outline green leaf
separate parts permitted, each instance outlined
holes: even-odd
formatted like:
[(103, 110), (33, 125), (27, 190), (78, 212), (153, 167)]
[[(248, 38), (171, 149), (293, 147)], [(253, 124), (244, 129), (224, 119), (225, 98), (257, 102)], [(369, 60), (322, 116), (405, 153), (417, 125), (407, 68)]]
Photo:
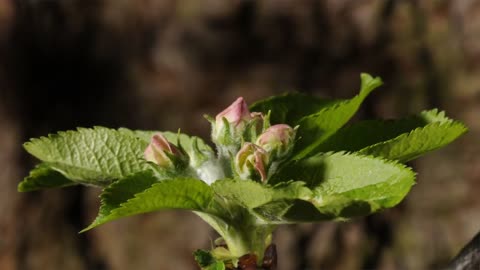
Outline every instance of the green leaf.
[(198, 249), (200, 250), (195, 251), (194, 253), (194, 257), (196, 261), (201, 268), (205, 270), (225, 270), (225, 265), (223, 261), (217, 261), (214, 257), (211, 252), (204, 250)]
[(328, 212), (322, 213), (309, 201), (300, 199), (283, 199), (272, 201), (253, 209), (257, 216), (261, 218), (265, 222), (269, 224), (285, 224), (303, 222), (313, 222), (331, 220), (336, 218), (336, 216)]
[(298, 120), (304, 116), (315, 113), (327, 106), (340, 102), (338, 101), (320, 98), (309, 95), (298, 93), (287, 93), (279, 96), (275, 96), (256, 102), (250, 106), (250, 110), (256, 112), (261, 112), (266, 114), (271, 110), (270, 120), (272, 124), (276, 124), (285, 123), (294, 126), (296, 125)]
[[(224, 213), (222, 218), (234, 224), (241, 222), (245, 222), (245, 211), (259, 218), (266, 224), (277, 224), (282, 217), (288, 209), (283, 208), (278, 202), (306, 200), (312, 198), (312, 191), (306, 187), (304, 182), (291, 182), (281, 183), (273, 187), (269, 185), (265, 185), (251, 180), (237, 180), (228, 179), (216, 181), (212, 186), (217, 198), (216, 202), (227, 202), (219, 205), (222, 207), (219, 213)], [(303, 208), (295, 207), (293, 215), (298, 215)], [(278, 209), (272, 210), (274, 208), (280, 206)]]
[[(125, 181), (119, 181), (119, 184), (115, 184), (109, 189), (105, 191), (110, 194), (102, 195), (103, 201), (102, 211), (93, 223), (83, 231), (91, 229), (104, 223), (124, 217), (144, 213), (169, 209), (181, 209), (205, 212), (208, 212), (210, 204), (213, 198), (213, 192), (211, 188), (201, 180), (188, 178), (180, 178), (163, 180), (148, 187), (153, 182), (152, 175), (148, 176), (148, 171), (147, 174), (140, 174), (136, 176), (131, 176), (131, 179)], [(127, 199), (135, 192), (144, 188), (149, 187), (138, 193), (134, 194), (133, 198)], [(144, 182), (139, 185), (134, 184), (136, 180)], [(119, 189), (124, 192), (119, 195), (117, 195)], [(137, 190), (130, 191), (130, 186)]]
[(93, 224), (99, 223), (111, 214), (112, 210), (119, 208), (122, 204), (126, 202), (130, 199), (134, 198), (135, 194), (142, 192), (157, 182), (161, 180), (154, 175), (152, 171), (144, 171), (127, 177), (119, 180), (111, 184), (111, 185), (104, 189), (100, 197), (101, 199), (101, 206), (99, 210), (99, 214)]
[(206, 267), (210, 265), (215, 263), (215, 259), (212, 254), (208, 251), (200, 249), (199, 249), (194, 252), (194, 256), (195, 260), (201, 268), (202, 267)]
[(273, 187), (273, 193), (272, 200), (298, 199), (310, 199), (312, 195), (312, 191), (307, 187), (305, 182), (301, 181), (289, 181), (287, 182), (283, 182), (278, 184)]
[(436, 109), (428, 111), (424, 111), (419, 114), (404, 119), (396, 120), (371, 120), (363, 121), (344, 127), (331, 136), (325, 141), (319, 145), (315, 152), (344, 151), (357, 151), (369, 146), (392, 139), (402, 134), (410, 132), (417, 128), (420, 128), (432, 123), (447, 122), (451, 122), (451, 120), (445, 116), (444, 112), (440, 112)]
[(215, 194), (225, 199), (225, 201), (233, 203), (233, 202), (246, 208), (253, 208), (257, 206), (265, 203), (271, 200), (273, 195), (273, 190), (269, 187), (259, 183), (252, 180), (228, 179), (218, 180), (211, 185), (212, 189), (214, 190)]
[(324, 141), (333, 134), (346, 123), (356, 112), (365, 98), (376, 88), (383, 83), (379, 77), (373, 78), (367, 74), (361, 74), (361, 89), (359, 94), (353, 98), (339, 103), (335, 103), (322, 109), (322, 110), (314, 114), (306, 116), (300, 119), (298, 123), (299, 127), (297, 134), (298, 141), (296, 143), (294, 150), (294, 159), (300, 159), (305, 157), (311, 153), (314, 153), (316, 148)]
[(118, 130), (119, 132), (129, 136), (132, 137), (137, 137), (147, 145), (150, 143), (152, 137), (155, 133), (159, 133), (160, 131), (140, 130), (132, 130), (125, 128), (119, 128)]
[(112, 180), (123, 178), (133, 173), (146, 170), (150, 167), (143, 158), (143, 152), (147, 145), (146, 143), (136, 138), (115, 130), (102, 127), (96, 127), (92, 129), (80, 128), (76, 131), (71, 131), (61, 132), (36, 139), (32, 139), (28, 142), (24, 144), (25, 149), (31, 154), (44, 162), (53, 169), (60, 172), (73, 181), (77, 181), (81, 183), (100, 185), (108, 185)]
[(319, 154), (291, 164), (285, 167), (276, 176), (276, 181), (284, 181), (288, 180), (305, 181), (309, 187), (313, 189), (314, 195), (309, 201), (313, 203), (322, 215), (313, 211), (311, 215), (320, 217), (331, 216), (335, 218), (347, 218), (370, 214), (382, 209), (394, 206), (404, 198), (414, 183), (415, 175), (409, 168), (401, 164), (374, 157), (343, 153), (331, 153)]
[(209, 270), (224, 270), (226, 269), (225, 266), (224, 262), (218, 261), (214, 263), (206, 268), (204, 269)]
[(442, 147), (450, 143), (466, 132), (467, 128), (462, 123), (454, 121), (449, 121), (445, 122), (440, 122), (432, 123), (414, 130), (409, 133), (405, 133), (392, 139), (369, 146), (362, 149), (358, 152), (363, 154), (383, 157), (387, 159), (397, 160), (401, 162), (406, 162), (416, 158), (428, 152)]
[(74, 185), (77, 184), (64, 176), (60, 173), (52, 169), (47, 165), (42, 163), (37, 165), (23, 181), (19, 183), (18, 188), (18, 192), (26, 192), (31, 191), (48, 188), (63, 187)]
[(305, 187), (303, 182), (295, 182), (281, 183), (274, 187), (251, 180), (229, 179), (219, 180), (211, 185), (216, 195), (221, 197), (227, 201), (236, 203), (247, 209), (252, 209), (269, 202), (273, 200), (297, 198), (306, 198), (311, 195), (311, 191)]

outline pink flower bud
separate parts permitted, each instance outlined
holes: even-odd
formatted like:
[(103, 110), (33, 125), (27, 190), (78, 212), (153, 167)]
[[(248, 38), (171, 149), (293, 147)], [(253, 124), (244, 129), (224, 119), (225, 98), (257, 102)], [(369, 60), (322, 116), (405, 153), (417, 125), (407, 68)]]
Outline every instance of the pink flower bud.
[(273, 158), (281, 159), (288, 155), (292, 149), (294, 144), (295, 135), (295, 131), (296, 130), (285, 124), (278, 124), (270, 127), (262, 134), (257, 138), (256, 144), (263, 148), (268, 152), (272, 154)]
[(240, 97), (227, 108), (216, 116), (216, 123), (218, 124), (223, 122), (223, 118), (225, 118), (231, 125), (236, 126), (240, 124), (244, 121), (247, 121), (251, 119), (250, 113), (247, 105), (243, 98), (244, 97)]
[(268, 154), (265, 150), (258, 146), (252, 143), (245, 143), (237, 154), (235, 158), (235, 168), (238, 175), (243, 179), (249, 179), (259, 177), (262, 182), (266, 181), (267, 177), (266, 167), (268, 164)]
[(227, 108), (216, 116), (215, 121), (213, 128), (212, 135), (212, 139), (215, 143), (220, 144), (226, 145), (230, 144), (234, 142), (240, 141), (239, 137), (240, 138), (245, 130), (247, 124), (252, 118), (247, 105), (243, 98), (241, 96)]
[(176, 157), (183, 158), (184, 154), (175, 146), (169, 142), (161, 133), (157, 133), (152, 136), (151, 141), (144, 153), (145, 159), (158, 165), (162, 167), (173, 167), (174, 165), (172, 158)]

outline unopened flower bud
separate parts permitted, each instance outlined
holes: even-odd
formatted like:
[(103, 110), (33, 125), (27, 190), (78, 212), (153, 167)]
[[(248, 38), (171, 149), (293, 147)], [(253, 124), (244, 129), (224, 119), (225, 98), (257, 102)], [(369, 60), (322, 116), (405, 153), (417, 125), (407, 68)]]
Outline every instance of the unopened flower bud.
[(144, 153), (145, 159), (158, 165), (162, 167), (167, 167), (172, 168), (182, 163), (188, 162), (188, 157), (179, 149), (174, 145), (167, 140), (161, 133), (157, 133), (152, 136), (151, 141)]
[(238, 99), (227, 108), (216, 116), (215, 121), (213, 124), (212, 137), (213, 142), (220, 145), (229, 145), (237, 143), (241, 141), (241, 138), (245, 130), (247, 124), (252, 118), (247, 105), (243, 98), (239, 97)]
[(270, 127), (262, 134), (257, 138), (256, 144), (263, 148), (269, 153), (270, 153), (272, 158), (279, 160), (284, 158), (290, 153), (293, 148), (296, 131), (288, 125), (284, 124), (278, 124)]
[(263, 183), (267, 178), (267, 172), (266, 168), (268, 164), (268, 154), (265, 150), (258, 146), (252, 143), (245, 143), (237, 154), (235, 158), (235, 169), (240, 178), (245, 179), (260, 179)]

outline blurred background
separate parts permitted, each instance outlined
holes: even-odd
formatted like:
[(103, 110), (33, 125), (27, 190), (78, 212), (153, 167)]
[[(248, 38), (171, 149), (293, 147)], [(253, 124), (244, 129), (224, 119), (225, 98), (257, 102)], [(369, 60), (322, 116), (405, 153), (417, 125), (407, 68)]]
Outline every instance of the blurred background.
[(0, 269), (9, 270), (63, 269), (120, 270), (143, 269), (196, 269), (191, 253), (198, 248), (208, 248), (215, 236), (210, 228), (192, 213), (171, 211), (126, 218), (83, 234), (76, 233), (92, 221), (98, 210), (98, 190), (78, 187), (19, 194), (15, 187), (35, 163), (20, 146), (28, 138), (77, 127), (97, 125), (143, 129), (178, 130), (208, 138), (209, 124), (201, 117), (205, 112), (214, 115), (240, 95), (250, 102), (270, 95), (296, 90), (321, 96), (348, 98), (356, 94), (359, 87), (359, 72), (368, 72), (382, 77), (386, 84), (369, 97), (356, 119), (398, 117), (434, 107), (446, 110), (449, 116), (464, 121), (471, 131), (451, 145), (411, 164), (418, 173), (418, 182), (406, 200), (397, 207), (372, 216), (345, 223), (307, 224), (281, 227), (274, 236), (279, 251), (279, 270), (311, 269), (441, 269), (480, 229), (480, 0), (260, 0), (256, 1), (240, 0), (137, 0), (0, 0)]

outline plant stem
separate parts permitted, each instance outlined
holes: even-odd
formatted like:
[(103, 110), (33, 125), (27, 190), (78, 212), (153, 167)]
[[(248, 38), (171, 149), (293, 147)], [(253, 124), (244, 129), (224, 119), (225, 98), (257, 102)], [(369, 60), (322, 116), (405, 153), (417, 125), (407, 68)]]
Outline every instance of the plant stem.
[(234, 152), (239, 150), (234, 147), (218, 146), (218, 159), (219, 163), (223, 170), (226, 177), (233, 178), (232, 163), (232, 153), (236, 153)]
[(199, 216), (214, 228), (221, 236), (224, 240), (232, 257), (238, 258), (246, 254), (252, 253), (256, 255), (258, 260), (256, 264), (261, 265), (266, 247), (271, 244), (271, 236), (275, 226), (258, 223), (258, 220), (249, 214), (246, 218), (249, 220), (243, 220), (235, 224), (229, 224), (217, 217), (203, 213), (197, 212), (195, 213)]

